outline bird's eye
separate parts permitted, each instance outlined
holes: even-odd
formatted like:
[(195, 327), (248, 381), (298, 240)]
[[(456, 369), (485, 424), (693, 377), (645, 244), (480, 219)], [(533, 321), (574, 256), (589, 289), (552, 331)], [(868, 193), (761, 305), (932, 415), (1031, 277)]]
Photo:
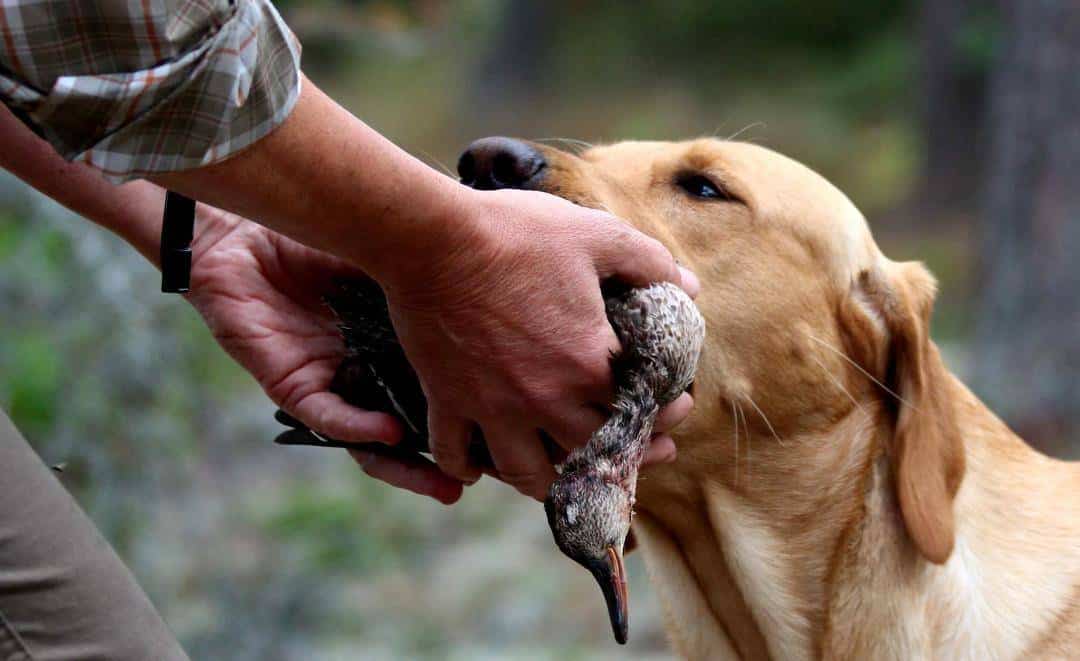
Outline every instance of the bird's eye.
[(715, 183), (707, 177), (703, 175), (690, 173), (681, 175), (676, 180), (676, 184), (691, 196), (704, 199), (709, 199), (730, 200), (734, 198), (721, 186)]

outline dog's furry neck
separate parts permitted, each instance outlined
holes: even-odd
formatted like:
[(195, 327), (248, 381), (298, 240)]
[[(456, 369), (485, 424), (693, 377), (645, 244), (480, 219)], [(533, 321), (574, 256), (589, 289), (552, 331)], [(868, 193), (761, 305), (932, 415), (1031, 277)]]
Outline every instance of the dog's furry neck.
[[(957, 380), (948, 387), (954, 406), (964, 407), (971, 427), (964, 430), (968, 470), (956, 500), (957, 536), (954, 552), (942, 567), (925, 561), (907, 536), (891, 484), (892, 473), (880, 408), (871, 401), (854, 410), (826, 436), (786, 439), (786, 464), (770, 463), (769, 448), (758, 451), (752, 480), (737, 487), (696, 466), (651, 475), (641, 496), (636, 530), (665, 607), (674, 645), (687, 658), (770, 658), (779, 659), (856, 658), (906, 659), (915, 658), (1029, 658), (1054, 645), (1045, 632), (1070, 609), (1080, 609), (1079, 576), (1057, 574), (1080, 565), (1080, 505), (1075, 498), (1080, 469), (1039, 455), (1017, 438)], [(801, 443), (803, 474), (793, 474), (790, 452)], [(1061, 501), (1057, 507), (1033, 506), (1048, 499)]]

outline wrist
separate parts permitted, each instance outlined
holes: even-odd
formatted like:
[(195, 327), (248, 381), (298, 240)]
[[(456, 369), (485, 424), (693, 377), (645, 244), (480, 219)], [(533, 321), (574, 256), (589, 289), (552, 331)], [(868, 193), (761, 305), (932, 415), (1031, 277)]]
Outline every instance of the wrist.
[(223, 238), (235, 231), (243, 225), (257, 226), (257, 225), (235, 214), (230, 213), (213, 206), (201, 202), (196, 204), (196, 217), (194, 238), (192, 243), (193, 261), (195, 267), (199, 266), (201, 259), (207, 255), (214, 247), (219, 245)]
[(379, 236), (378, 255), (365, 260), (370, 266), (369, 273), (389, 292), (413, 291), (434, 286), (449, 277), (462, 277), (467, 264), (477, 261), (491, 242), (491, 225), (484, 194), (434, 172), (433, 176), (440, 180), (427, 191), (415, 197), (424, 201), (418, 205), (411, 202), (406, 216), (392, 221)]

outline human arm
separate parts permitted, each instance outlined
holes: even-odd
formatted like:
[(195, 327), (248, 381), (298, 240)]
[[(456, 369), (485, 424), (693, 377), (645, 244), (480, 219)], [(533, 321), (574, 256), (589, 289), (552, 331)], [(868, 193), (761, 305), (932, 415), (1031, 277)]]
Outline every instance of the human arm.
[[(463, 187), (412, 158), (298, 77), (299, 101), (290, 89), (272, 115), (290, 112), (280, 127), (220, 163), (221, 154), (251, 137), (250, 133), (228, 134), (227, 147), (211, 144), (205, 154), (189, 153), (191, 140), (177, 144), (170, 117), (204, 117), (207, 113), (179, 107), (174, 96), (160, 95), (161, 103), (87, 147), (84, 158), (115, 177), (148, 176), (164, 185), (254, 219), (303, 243), (327, 250), (375, 277), (388, 293), (396, 328), (428, 394), (436, 459), (447, 472), (466, 481), (477, 478), (476, 468), (467, 465), (465, 448), (474, 425), (483, 429), (501, 475), (527, 493), (541, 497), (554, 472), (537, 434), (543, 429), (565, 447), (582, 443), (603, 417), (596, 409), (607, 402), (611, 388), (608, 354), (618, 346), (604, 316), (599, 280), (612, 277), (634, 284), (682, 278), (666, 249), (608, 215), (539, 193), (517, 191), (477, 192)], [(116, 145), (152, 145), (171, 149), (167, 159), (137, 151), (114, 159)], [(275, 76), (260, 74), (257, 66), (251, 102), (273, 95)], [(33, 116), (45, 122), (49, 104), (26, 104)], [(144, 102), (121, 94), (115, 104), (120, 111)], [(58, 11), (75, 11), (82, 3), (55, 3)], [(123, 171), (114, 169), (131, 161), (140, 166)], [(203, 104), (207, 96), (194, 94), (189, 102)], [(154, 168), (162, 162), (178, 164), (178, 169)], [(265, 3), (241, 2), (242, 11)]]
[[(359, 276), (356, 269), (338, 259), (307, 248), (236, 216), (200, 203), (194, 248), (193, 291), (188, 297), (228, 352), (255, 376), (274, 401), (315, 429), (342, 439), (396, 441), (401, 431), (392, 417), (359, 411), (347, 406), (327, 391), (332, 372), (342, 355), (339, 334), (320, 297), (335, 276)], [(11, 148), (0, 152), (0, 167), (8, 169), (44, 193), (123, 238), (156, 265), (163, 189), (142, 180), (113, 187), (90, 167), (65, 162), (49, 147), (0, 107), (0, 141)], [(368, 475), (450, 503), (460, 495), (461, 483), (442, 474), (428, 459), (418, 455), (401, 459), (353, 453)], [(656, 429), (667, 430), (686, 415), (688, 401), (670, 407)], [(660, 461), (672, 457), (673, 447), (667, 438), (655, 443), (651, 460)]]
[[(417, 368), (429, 398), (433, 447), (441, 467), (466, 482), (478, 477), (477, 467), (467, 465), (465, 451), (474, 426), (482, 428), (501, 477), (532, 496), (542, 497), (555, 472), (538, 434), (542, 429), (566, 448), (582, 443), (604, 418), (598, 409), (610, 399), (609, 353), (618, 346), (605, 319), (598, 281), (613, 276), (635, 284), (680, 277), (665, 250), (607, 214), (581, 208), (551, 196), (521, 191), (479, 192), (466, 189), (405, 154), (307, 84), (292, 118), (277, 132), (231, 161), (195, 172), (167, 174), (166, 184), (197, 195), (208, 189), (227, 205), (237, 189), (272, 190), (282, 195), (272, 207), (280, 230), (352, 258), (384, 285), (406, 353)], [(259, 215), (266, 200), (256, 196), (244, 213)], [(320, 172), (312, 182), (282, 174), (299, 171)], [(311, 190), (326, 190), (313, 205)], [(356, 164), (341, 154), (358, 154)], [(281, 165), (299, 160), (299, 169)], [(297, 227), (290, 218), (308, 219)], [(674, 411), (688, 409), (686, 399)]]

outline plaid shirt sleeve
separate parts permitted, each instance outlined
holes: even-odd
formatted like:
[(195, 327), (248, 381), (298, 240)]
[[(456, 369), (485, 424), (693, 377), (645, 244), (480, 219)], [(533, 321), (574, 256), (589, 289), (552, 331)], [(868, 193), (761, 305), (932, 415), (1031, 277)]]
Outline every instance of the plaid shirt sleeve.
[(91, 164), (116, 183), (156, 173), (195, 168), (223, 160), (265, 136), (288, 117), (300, 92), (300, 46), (269, 0), (0, 0), (0, 99), (66, 158)]

